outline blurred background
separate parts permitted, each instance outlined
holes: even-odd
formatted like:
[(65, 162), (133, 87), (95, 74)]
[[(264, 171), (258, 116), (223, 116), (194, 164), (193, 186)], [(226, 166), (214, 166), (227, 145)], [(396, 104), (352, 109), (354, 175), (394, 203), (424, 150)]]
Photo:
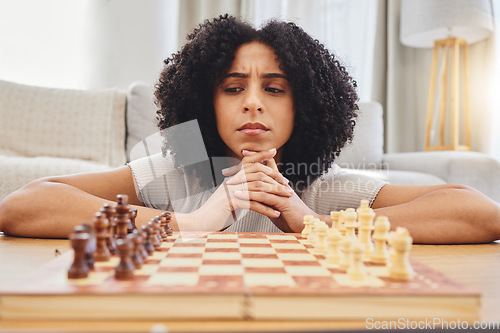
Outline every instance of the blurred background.
[[(204, 20), (226, 13), (239, 16), (258, 27), (272, 18), (294, 21), (338, 56), (358, 83), (360, 101), (376, 101), (382, 104), (384, 111), (386, 152), (420, 151), (423, 147), (432, 50), (406, 46), (400, 42), (401, 0), (80, 0), (0, 0), (0, 79), (26, 84), (50, 87), (80, 89), (100, 89), (115, 87), (125, 90), (134, 80), (155, 83), (163, 65), (163, 60), (179, 49), (186, 42), (186, 35)], [(500, 63), (500, 34), (495, 30), (488, 38), (469, 46), (469, 73), (472, 121), (472, 150), (483, 152), (500, 159)], [(491, 13), (496, 29), (500, 10), (500, 0), (492, 0)]]

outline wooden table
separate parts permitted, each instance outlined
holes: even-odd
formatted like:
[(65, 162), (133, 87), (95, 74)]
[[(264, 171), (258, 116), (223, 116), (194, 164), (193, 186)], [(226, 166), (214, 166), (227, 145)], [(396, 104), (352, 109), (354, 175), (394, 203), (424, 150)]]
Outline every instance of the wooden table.
[[(486, 322), (500, 322), (500, 240), (494, 243), (477, 245), (414, 245), (411, 256), (456, 280), (479, 291), (482, 296), (483, 311), (481, 320)], [(305, 331), (333, 329), (365, 329), (358, 324), (347, 322), (255, 322), (224, 321), (167, 322), (161, 323), (145, 321), (137, 322), (107, 322), (97, 321), (71, 322), (33, 321), (20, 323), (16, 321), (0, 321), (0, 330), (17, 331), (37, 330), (44, 331), (72, 331), (76, 332), (101, 331), (116, 331), (127, 332), (148, 331), (155, 325), (167, 327), (169, 332), (203, 331), (214, 332), (257, 331), (261, 330), (270, 331), (276, 330)], [(22, 276), (38, 268), (59, 254), (69, 250), (69, 244), (68, 240), (36, 239), (9, 237), (0, 233), (0, 287), (6, 286)]]

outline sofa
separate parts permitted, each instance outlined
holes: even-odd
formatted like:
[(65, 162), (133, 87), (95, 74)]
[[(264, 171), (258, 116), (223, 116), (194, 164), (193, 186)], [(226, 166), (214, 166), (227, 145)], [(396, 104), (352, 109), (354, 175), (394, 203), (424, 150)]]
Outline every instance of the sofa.
[[(114, 88), (96, 91), (91, 91), (37, 87), (0, 80), (0, 201), (10, 193), (37, 178), (73, 173), (102, 171), (124, 165), (127, 161), (160, 151), (161, 145), (160, 136), (155, 125), (156, 109), (153, 98), (153, 85), (143, 82), (135, 82), (125, 91)], [(353, 141), (346, 146), (336, 161), (340, 166), (386, 180), (393, 184), (420, 185), (432, 185), (450, 183), (462, 184), (476, 188), (494, 200), (500, 203), (500, 163), (486, 154), (474, 152), (420, 152), (384, 154), (383, 110), (379, 103), (359, 103), (360, 109)]]

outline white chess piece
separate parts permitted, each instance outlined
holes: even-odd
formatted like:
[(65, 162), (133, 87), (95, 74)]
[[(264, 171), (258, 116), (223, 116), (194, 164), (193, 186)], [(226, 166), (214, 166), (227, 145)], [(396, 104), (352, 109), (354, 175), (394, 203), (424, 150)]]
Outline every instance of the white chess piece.
[(342, 210), (339, 212), (338, 227), (339, 231), (340, 231), (342, 236), (345, 236), (346, 232), (344, 217), (345, 212), (346, 211)]
[(314, 245), (315, 239), (315, 232), (316, 222), (320, 221), (319, 220), (318, 218), (313, 218), (309, 220), (310, 224), (310, 231), (307, 237), (307, 242), (310, 244)]
[(321, 221), (315, 228), (316, 239), (314, 244), (313, 253), (313, 254), (320, 255), (325, 255), (326, 253), (326, 238), (328, 230), (329, 229), (327, 224), (326, 223)]
[(342, 254), (340, 250), (340, 243), (342, 239), (342, 235), (338, 229), (329, 229), (327, 236), (327, 243), (326, 262), (330, 264), (339, 264), (342, 257)]
[(378, 216), (375, 222), (374, 234), (372, 238), (375, 242), (374, 250), (371, 254), (370, 259), (371, 262), (381, 264), (386, 264), (388, 259), (388, 253), (386, 243), (388, 241), (389, 235), (390, 223), (387, 217), (383, 216)]
[(339, 219), (340, 213), (339, 211), (331, 211), (330, 214), (332, 225), (331, 223), (331, 228), (334, 229), (340, 229), (339, 223)]
[(363, 281), (367, 275), (365, 267), (363, 262), (364, 252), (364, 246), (361, 242), (356, 242), (352, 244), (351, 251), (351, 259), (350, 257), (351, 262), (349, 267), (347, 271), (348, 279), (352, 281)]
[(350, 238), (345, 237), (341, 240), (340, 245), (343, 255), (339, 263), (339, 268), (344, 271), (347, 271), (350, 265), (351, 261), (351, 249), (352, 245), (354, 242), (354, 240)]
[(412, 238), (406, 228), (398, 227), (392, 239), (392, 246), (394, 251), (394, 255), (392, 256), (392, 260), (389, 271), (389, 276), (394, 279), (409, 280), (413, 277), (414, 273), (409, 261), (409, 254), (412, 247)]
[(360, 206), (357, 210), (358, 222), (358, 233), (359, 241), (363, 244), (365, 249), (364, 256), (365, 260), (369, 258), (374, 249), (372, 242), (371, 235), (373, 228), (373, 219), (375, 215), (374, 211), (369, 206), (368, 200), (362, 200)]
[(309, 234), (311, 231), (311, 225), (310, 220), (314, 217), (311, 215), (305, 215), (304, 218), (304, 227), (301, 233), (302, 237), (303, 238), (307, 238)]
[(344, 225), (346, 229), (345, 236), (346, 238), (350, 238), (351, 239), (356, 240), (356, 225), (357, 215), (354, 209), (352, 208), (348, 208), (344, 213)]

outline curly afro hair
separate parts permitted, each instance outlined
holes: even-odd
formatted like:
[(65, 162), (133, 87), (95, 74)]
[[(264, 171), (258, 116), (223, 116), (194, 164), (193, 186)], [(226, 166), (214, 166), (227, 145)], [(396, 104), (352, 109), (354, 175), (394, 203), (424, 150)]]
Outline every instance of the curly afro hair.
[[(281, 68), (285, 73), (294, 92), (295, 113), (294, 128), (290, 140), (284, 145), (281, 166), (281, 170), (291, 182), (299, 190), (324, 173), (330, 166), (345, 144), (352, 139), (358, 107), (357, 102), (356, 83), (337, 59), (321, 44), (293, 23), (271, 21), (258, 30), (241, 20), (227, 15), (203, 23), (188, 36), (188, 41), (180, 51), (164, 61), (165, 67), (156, 86), (155, 94), (159, 108), (157, 120), (160, 130), (191, 120), (198, 121), (209, 157), (226, 156), (226, 146), (218, 134), (213, 103), (214, 89), (230, 68), (238, 48), (243, 44), (255, 41), (261, 42), (269, 46), (274, 50)], [(173, 155), (186, 153), (177, 149), (167, 138), (164, 143), (164, 154), (168, 149)], [(315, 164), (315, 169), (307, 167), (299, 172), (298, 165), (309, 166)], [(201, 180), (201, 184), (209, 185), (209, 182)]]

